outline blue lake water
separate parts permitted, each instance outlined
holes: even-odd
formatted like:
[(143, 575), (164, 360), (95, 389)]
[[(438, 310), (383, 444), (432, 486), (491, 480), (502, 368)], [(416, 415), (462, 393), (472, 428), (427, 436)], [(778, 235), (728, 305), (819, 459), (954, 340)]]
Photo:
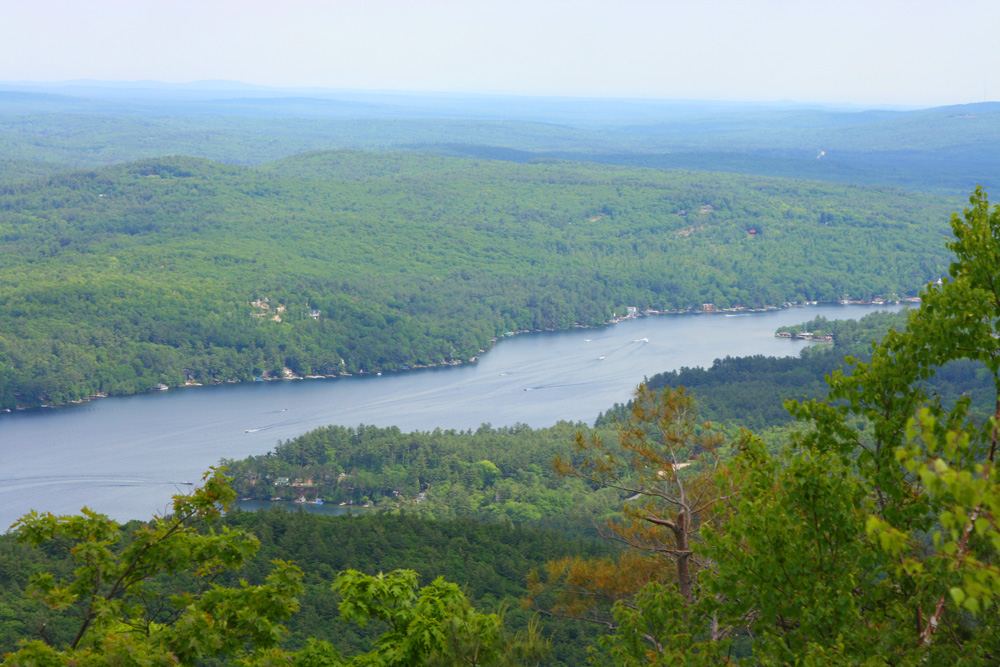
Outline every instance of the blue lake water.
[(603, 328), (527, 334), (501, 340), (474, 364), (369, 376), (182, 388), (145, 395), (107, 399), (56, 409), (16, 412), (0, 416), (0, 532), (28, 510), (74, 513), (84, 505), (119, 519), (144, 518), (167, 509), (172, 495), (186, 490), (222, 458), (241, 458), (270, 451), (276, 443), (326, 424), (397, 426), (406, 431), (475, 428), (482, 424), (548, 426), (560, 420), (592, 422), (601, 411), (626, 400), (643, 377), (685, 366), (708, 366), (718, 357), (760, 354), (778, 356), (797, 355), (806, 342), (774, 338), (776, 327), (800, 323), (821, 315), (831, 319), (856, 319), (876, 309), (863, 306), (824, 305), (762, 313), (683, 315), (639, 318)]

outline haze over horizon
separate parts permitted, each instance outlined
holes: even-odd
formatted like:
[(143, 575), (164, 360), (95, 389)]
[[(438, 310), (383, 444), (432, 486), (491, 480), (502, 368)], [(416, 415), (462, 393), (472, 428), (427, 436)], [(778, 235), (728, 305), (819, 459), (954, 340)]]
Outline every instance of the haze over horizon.
[(613, 4), (607, 0), (521, 0), (474, 2), (447, 0), (363, 2), (292, 0), (278, 10), (262, 0), (239, 2), (150, 2), (43, 0), (33, 3), (7, 3), (0, 29), (0, 81), (62, 82), (80, 79), (117, 82), (150, 80), (166, 82), (231, 81), (282, 88), (494, 94), (530, 96), (740, 101), (926, 107), (1000, 99), (1000, 83), (983, 74), (1000, 70), (1000, 52), (989, 39), (975, 38), (968, 28), (1000, 25), (1000, 5), (984, 0), (959, 0), (946, 5), (928, 0), (906, 3), (848, 0), (833, 5), (786, 0), (685, 2), (641, 0)]

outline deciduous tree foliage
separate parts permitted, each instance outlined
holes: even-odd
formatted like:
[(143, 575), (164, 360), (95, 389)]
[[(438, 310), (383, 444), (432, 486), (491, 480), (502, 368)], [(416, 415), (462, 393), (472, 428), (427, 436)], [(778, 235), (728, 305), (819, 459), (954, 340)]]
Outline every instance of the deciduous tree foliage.
[(364, 625), (371, 621), (380, 621), (390, 628), (379, 637), (373, 650), (343, 662), (332, 646), (324, 642), (314, 642), (296, 656), (295, 664), (332, 666), (351, 665), (359, 667), (407, 667), (413, 665), (455, 666), (498, 665), (535, 665), (547, 650), (547, 642), (541, 638), (535, 625), (513, 637), (505, 632), (502, 614), (481, 614), (472, 607), (457, 585), (439, 579), (417, 591), (417, 576), (413, 571), (403, 570), (371, 576), (350, 569), (339, 576), (335, 586), (341, 594), (340, 611), (343, 620)]
[(14, 525), (19, 539), (27, 543), (69, 550), (77, 566), (70, 577), (58, 580), (51, 574), (36, 575), (28, 591), (48, 605), (54, 616), (67, 618), (76, 628), (67, 644), (53, 642), (42, 629), (41, 638), (28, 642), (18, 652), (5, 656), (4, 665), (148, 665), (193, 664), (210, 657), (241, 658), (278, 646), (284, 631), (282, 624), (297, 608), (301, 571), (293, 565), (279, 561), (265, 584), (222, 587), (213, 582), (225, 570), (239, 567), (255, 552), (257, 540), (238, 531), (212, 529), (224, 510), (232, 505), (234, 494), (222, 473), (215, 471), (205, 476), (204, 485), (189, 495), (175, 496), (172, 515), (157, 517), (129, 535), (122, 534), (116, 522), (85, 508), (80, 515), (60, 517), (32, 512)]
[[(923, 290), (923, 307), (911, 313), (903, 331), (890, 331), (868, 362), (852, 362), (850, 372), (834, 372), (826, 400), (788, 403), (789, 409), (809, 426), (786, 453), (774, 456), (750, 434), (743, 438), (738, 453), (716, 477), (739, 490), (728, 498), (725, 519), (703, 526), (691, 549), (701, 563), (694, 602), (677, 582), (661, 578), (615, 606), (615, 633), (602, 643), (606, 655), (623, 665), (705, 665), (709, 664), (816, 665), (988, 665), (1000, 663), (1000, 524), (1000, 477), (995, 466), (1000, 398), (1000, 208), (990, 208), (985, 193), (977, 189), (964, 215), (952, 217), (954, 262), (942, 283)], [(927, 389), (927, 381), (941, 368), (961, 359), (983, 364), (992, 379), (991, 413), (984, 418), (969, 410), (969, 396), (949, 404)]]
[(231, 509), (235, 495), (221, 471), (206, 474), (204, 486), (174, 499), (174, 513), (154, 520), (125, 535), (114, 522), (85, 508), (80, 515), (60, 517), (31, 513), (15, 524), (16, 535), (21, 541), (51, 550), (68, 550), (76, 567), (68, 578), (45, 573), (34, 576), (27, 592), (49, 606), (58, 636), (41, 627), (40, 638), (23, 641), (20, 650), (3, 656), (3, 664), (24, 667), (76, 665), (194, 665), (221, 659), (224, 663), (262, 667), (270, 665), (385, 667), (409, 665), (535, 665), (551, 648), (533, 621), (517, 634), (506, 631), (503, 613), (478, 613), (458, 586), (440, 578), (417, 591), (417, 573), (407, 569), (371, 576), (351, 569), (341, 573), (334, 584), (343, 621), (364, 626), (373, 621), (386, 628), (370, 651), (344, 658), (331, 643), (312, 639), (304, 649), (290, 653), (281, 645), (286, 634), (284, 623), (298, 609), (302, 575), (299, 567), (277, 559), (265, 582), (254, 586), (241, 579), (235, 587), (217, 583), (224, 571), (242, 568), (260, 545), (256, 538), (220, 523), (223, 513)]

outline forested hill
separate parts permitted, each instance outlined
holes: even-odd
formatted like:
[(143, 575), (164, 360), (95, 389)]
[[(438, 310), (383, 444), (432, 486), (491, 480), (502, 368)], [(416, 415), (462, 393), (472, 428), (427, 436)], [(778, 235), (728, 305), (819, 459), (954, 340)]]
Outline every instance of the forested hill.
[(255, 377), (372, 371), (467, 360), (502, 332), (601, 323), (625, 308), (682, 309), (708, 304), (756, 307), (790, 301), (912, 293), (945, 271), (942, 237), (955, 202), (893, 190), (829, 185), (803, 181), (554, 162), (522, 164), (414, 155), (337, 152), (305, 154), (256, 168), (234, 167), (186, 157), (151, 159), (99, 169), (8, 182), (0, 191), (0, 408), (62, 402), (97, 393), (127, 393), (191, 381), (249, 380)]
[(215, 84), (186, 89), (173, 86), (62, 86), (58, 84), (21, 87), (0, 82), (0, 181), (20, 177), (18, 170), (47, 174), (67, 166), (90, 167), (173, 154), (197, 156), (232, 164), (255, 165), (306, 151), (322, 149), (400, 150), (525, 162), (535, 159), (563, 159), (655, 168), (679, 168), (813, 179), (833, 182), (893, 186), (960, 196), (979, 185), (994, 190), (1000, 161), (1000, 104), (988, 102), (917, 110), (820, 108), (791, 103), (742, 103), (653, 100), (599, 100), (272, 90), (253, 92), (246, 87)]

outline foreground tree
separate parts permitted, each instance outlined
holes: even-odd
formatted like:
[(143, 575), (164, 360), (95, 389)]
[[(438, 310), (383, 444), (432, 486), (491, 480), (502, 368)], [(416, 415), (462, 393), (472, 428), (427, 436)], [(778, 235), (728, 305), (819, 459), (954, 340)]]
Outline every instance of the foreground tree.
[(307, 648), (293, 656), (295, 664), (305, 667), (405, 667), (423, 665), (438, 667), (536, 665), (548, 653), (549, 643), (543, 639), (535, 625), (530, 625), (525, 632), (512, 635), (505, 630), (502, 614), (484, 614), (475, 610), (457, 585), (439, 579), (417, 591), (417, 574), (406, 569), (372, 576), (348, 569), (339, 576), (334, 586), (341, 596), (340, 608), (342, 620), (364, 626), (373, 621), (384, 623), (389, 628), (377, 640), (372, 651), (345, 659), (328, 642), (311, 642)]
[(264, 584), (221, 587), (214, 582), (223, 571), (240, 568), (258, 548), (257, 539), (237, 531), (213, 529), (216, 521), (231, 506), (235, 496), (223, 474), (216, 470), (205, 476), (203, 486), (188, 495), (176, 495), (171, 515), (158, 517), (125, 535), (116, 522), (85, 508), (80, 515), (60, 517), (32, 512), (14, 525), (19, 540), (30, 544), (68, 552), (77, 566), (70, 577), (58, 580), (51, 573), (34, 576), (28, 592), (45, 603), (53, 612), (52, 626), (67, 629), (64, 640), (48, 632), (49, 623), (39, 628), (39, 639), (26, 642), (18, 652), (5, 656), (4, 665), (155, 665), (192, 664), (210, 658), (249, 659), (278, 645), (285, 631), (281, 623), (297, 609), (301, 573), (298, 567), (279, 561)]
[(224, 527), (216, 531), (216, 522), (231, 508), (235, 495), (221, 471), (212, 471), (192, 494), (175, 496), (172, 515), (157, 518), (128, 533), (106, 517), (86, 509), (77, 517), (30, 513), (15, 525), (17, 539), (57, 555), (69, 554), (75, 566), (71, 576), (59, 578), (47, 572), (33, 577), (27, 593), (48, 605), (52, 618), (38, 630), (38, 638), (24, 642), (18, 651), (4, 656), (3, 664), (27, 667), (111, 665), (240, 664), (251, 667), (297, 664), (306, 667), (359, 667), (533, 665), (548, 653), (549, 646), (533, 623), (517, 635), (506, 631), (503, 615), (477, 612), (457, 585), (439, 579), (418, 590), (416, 573), (404, 569), (372, 576), (351, 570), (341, 573), (332, 587), (339, 594), (342, 620), (363, 626), (375, 621), (389, 628), (375, 641), (373, 650), (346, 659), (327, 642), (311, 641), (303, 651), (289, 652), (280, 645), (286, 633), (283, 623), (298, 609), (302, 572), (296, 566), (279, 560), (265, 582), (255, 586), (242, 581), (234, 588), (217, 584), (218, 576), (229, 570), (239, 570), (255, 553), (260, 543), (251, 535)]
[[(654, 586), (676, 598), (678, 605), (671, 620), (680, 633), (707, 627), (710, 635), (719, 640), (728, 631), (715, 623), (698, 582), (697, 573), (713, 564), (697, 549), (705, 529), (721, 519), (727, 508), (726, 498), (732, 491), (730, 480), (720, 473), (725, 438), (710, 425), (699, 421), (692, 396), (681, 389), (652, 390), (641, 384), (633, 399), (629, 418), (618, 426), (617, 437), (613, 442), (576, 435), (577, 461), (558, 458), (555, 465), (562, 474), (578, 477), (596, 488), (616, 489), (624, 499), (621, 515), (600, 528), (604, 536), (628, 547), (618, 557), (598, 560), (566, 559), (550, 562), (544, 572), (532, 575), (530, 603), (543, 612), (584, 619), (616, 630), (622, 621), (612, 612), (612, 605), (635, 612), (640, 606), (647, 587)], [(661, 652), (666, 650), (657, 632), (647, 629), (639, 633), (642, 642)]]
[[(1000, 543), (996, 511), (1000, 488), (995, 466), (1000, 412), (1000, 361), (998, 335), (1000, 311), (1000, 209), (990, 207), (985, 194), (977, 188), (964, 215), (951, 217), (955, 240), (947, 245), (956, 257), (941, 285), (933, 283), (922, 292), (922, 308), (911, 313), (904, 332), (891, 332), (875, 350), (870, 364), (854, 363), (851, 375), (835, 374), (828, 402), (792, 405), (793, 412), (814, 424), (814, 431), (799, 442), (798, 452), (830, 459), (856, 479), (861, 492), (852, 514), (864, 520), (865, 536), (858, 550), (863, 566), (854, 575), (861, 592), (854, 597), (864, 612), (842, 632), (856, 640), (860, 654), (879, 646), (892, 651), (899, 663), (984, 664), (1000, 662), (996, 597), (1000, 590)], [(963, 361), (974, 362), (994, 386), (986, 414), (972, 411), (969, 395), (949, 403), (927, 391), (923, 384), (940, 366)]]
[[(903, 332), (890, 331), (867, 364), (848, 359), (849, 372), (833, 373), (827, 400), (787, 404), (791, 412), (809, 426), (783, 455), (773, 456), (749, 434), (717, 480), (733, 484), (739, 492), (723, 494), (728, 508), (723, 519), (700, 527), (700, 540), (691, 541), (692, 561), (703, 563), (694, 582), (699, 613), (691, 614), (691, 601), (677, 581), (663, 576), (615, 607), (614, 632), (603, 644), (604, 652), (620, 665), (710, 665), (745, 663), (767, 665), (990, 665), (1000, 663), (1000, 477), (996, 469), (1000, 392), (1000, 207), (991, 209), (984, 193), (977, 189), (965, 214), (951, 218), (955, 239), (949, 246), (956, 256), (947, 278), (923, 291), (921, 308), (911, 313)], [(949, 399), (929, 393), (924, 384), (942, 365), (973, 362), (994, 384), (986, 412), (972, 410), (970, 396)]]

